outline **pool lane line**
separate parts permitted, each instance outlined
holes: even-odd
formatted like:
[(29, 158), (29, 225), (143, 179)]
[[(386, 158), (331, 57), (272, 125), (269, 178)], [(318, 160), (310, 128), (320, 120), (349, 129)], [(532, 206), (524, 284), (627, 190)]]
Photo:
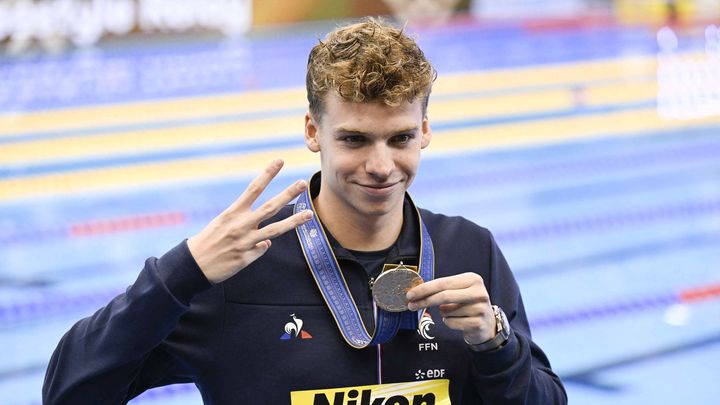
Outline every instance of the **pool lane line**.
[(568, 219), (555, 220), (523, 227), (495, 232), (496, 239), (503, 244), (518, 243), (533, 241), (550, 237), (567, 237), (589, 232), (603, 231), (630, 226), (646, 225), (665, 221), (682, 219), (708, 215), (716, 215), (720, 213), (720, 198), (696, 200), (628, 210), (589, 215)]
[(44, 293), (40, 296), (35, 296), (22, 301), (0, 303), (0, 332), (6, 328), (15, 329), (18, 325), (28, 322), (34, 322), (38, 320), (70, 314), (74, 312), (79, 312), (91, 308), (97, 309), (106, 305), (115, 297), (124, 292), (124, 288), (105, 288), (100, 290), (84, 291), (79, 293), (61, 292), (56, 291)]
[(169, 162), (202, 157), (222, 156), (265, 151), (281, 148), (302, 147), (304, 143), (302, 134), (298, 133), (293, 135), (274, 138), (268, 140), (254, 139), (243, 140), (236, 142), (225, 142), (203, 145), (194, 145), (190, 147), (174, 149), (169, 149), (122, 154), (106, 157), (94, 157), (27, 164), (0, 165), (0, 179), (19, 179), (42, 175), (68, 173), (78, 171), (137, 165), (139, 164)]
[[(642, 169), (651, 165), (655, 165), (663, 167), (678, 162), (685, 164), (689, 162), (707, 161), (711, 163), (720, 162), (717, 158), (720, 154), (720, 141), (703, 141), (687, 145), (687, 139), (685, 144), (679, 142), (662, 148), (626, 153), (616, 152), (611, 155), (606, 155), (586, 157), (561, 161), (552, 161), (529, 165), (519, 164), (497, 169), (485, 169), (480, 165), (476, 165), (446, 178), (442, 177), (427, 177), (416, 180), (419, 184), (426, 182), (432, 183), (433, 191), (439, 188), (455, 188), (459, 185), (465, 186), (471, 182), (481, 187), (489, 185), (503, 185), (532, 182), (560, 177), (566, 177), (569, 172), (573, 175), (604, 173), (611, 171), (621, 172), (627, 169)], [(594, 188), (593, 183), (581, 187), (588, 188)], [(616, 180), (607, 180), (611, 183)]]
[(123, 124), (116, 124), (105, 126), (93, 127), (71, 128), (59, 130), (53, 130), (16, 134), (0, 135), (0, 146), (11, 144), (68, 138), (68, 137), (81, 139), (89, 136), (108, 135), (121, 133), (182, 127), (193, 127), (206, 125), (269, 119), (294, 115), (301, 117), (307, 110), (303, 108), (287, 108), (276, 110), (243, 113), (223, 114), (190, 118), (181, 118)]
[(530, 321), (531, 329), (536, 330), (573, 325), (580, 323), (593, 322), (612, 317), (665, 308), (675, 304), (692, 304), (704, 301), (720, 299), (720, 283), (716, 282), (684, 289), (674, 292), (661, 293), (637, 298), (615, 299), (610, 303), (596, 305), (565, 312), (556, 311), (550, 315), (541, 315), (533, 317)]

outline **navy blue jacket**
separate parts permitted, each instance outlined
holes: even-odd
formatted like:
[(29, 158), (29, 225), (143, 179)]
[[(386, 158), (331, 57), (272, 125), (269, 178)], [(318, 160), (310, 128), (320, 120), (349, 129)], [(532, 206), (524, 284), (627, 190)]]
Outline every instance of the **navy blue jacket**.
[[(434, 244), (437, 278), (473, 270), (483, 277), (492, 302), (505, 309), (513, 332), (505, 346), (494, 351), (479, 353), (468, 350), (460, 332), (446, 328), (436, 307), (428, 311), (435, 323), (425, 327), (426, 336), (404, 329), (390, 342), (382, 345), (380, 357), (378, 348), (352, 349), (343, 339), (306, 265), (295, 231), (276, 238), (266, 255), (221, 284), (210, 285), (183, 242), (158, 259), (149, 258), (134, 284), (93, 315), (76, 323), (60, 342), (51, 359), (43, 389), (44, 404), (123, 404), (151, 387), (190, 381), (198, 387), (206, 404), (290, 404), (290, 391), (377, 384), (412, 381), (440, 377), (449, 379), (452, 404), (566, 404), (566, 392), (541, 349), (533, 343), (518, 287), (504, 258), (489, 231), (459, 217), (448, 217), (420, 210)], [(372, 302), (367, 273), (353, 255), (331, 238), (333, 249), (366, 324), (372, 325)], [(412, 264), (418, 256), (417, 223), (407, 205), (401, 234), (389, 254), (389, 262)], [(287, 206), (270, 221), (276, 221), (291, 216), (292, 206)]]

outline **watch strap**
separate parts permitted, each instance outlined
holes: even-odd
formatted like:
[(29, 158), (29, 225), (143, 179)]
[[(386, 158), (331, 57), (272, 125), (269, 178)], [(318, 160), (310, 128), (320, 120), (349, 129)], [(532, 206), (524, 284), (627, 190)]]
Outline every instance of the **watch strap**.
[(509, 324), (505, 315), (501, 308), (496, 305), (492, 305), (492, 307), (496, 324), (496, 335), (491, 339), (485, 342), (478, 344), (474, 344), (470, 343), (465, 340), (466, 343), (471, 350), (478, 352), (483, 352), (493, 350), (498, 348), (505, 344), (509, 338), (510, 332)]

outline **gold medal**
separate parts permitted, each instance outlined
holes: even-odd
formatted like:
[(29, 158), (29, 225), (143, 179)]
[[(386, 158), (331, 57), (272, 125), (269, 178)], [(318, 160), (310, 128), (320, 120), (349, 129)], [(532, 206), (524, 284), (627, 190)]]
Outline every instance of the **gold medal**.
[(381, 273), (374, 281), (372, 287), (372, 295), (378, 307), (390, 312), (402, 312), (408, 310), (406, 295), (409, 290), (423, 282), (423, 280), (417, 271), (417, 266), (405, 266), (402, 262), (398, 265), (386, 264)]

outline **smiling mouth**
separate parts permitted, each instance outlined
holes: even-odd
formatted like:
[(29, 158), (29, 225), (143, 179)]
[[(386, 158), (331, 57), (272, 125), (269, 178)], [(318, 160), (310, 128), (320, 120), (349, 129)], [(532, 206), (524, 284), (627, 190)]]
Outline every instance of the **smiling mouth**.
[(390, 195), (394, 193), (395, 186), (399, 184), (398, 182), (394, 183), (374, 184), (358, 184), (367, 194), (378, 197), (385, 197)]
[(390, 183), (386, 184), (375, 184), (369, 185), (365, 184), (361, 184), (361, 186), (368, 188), (377, 189), (386, 189), (391, 187), (397, 184), (398, 183)]

